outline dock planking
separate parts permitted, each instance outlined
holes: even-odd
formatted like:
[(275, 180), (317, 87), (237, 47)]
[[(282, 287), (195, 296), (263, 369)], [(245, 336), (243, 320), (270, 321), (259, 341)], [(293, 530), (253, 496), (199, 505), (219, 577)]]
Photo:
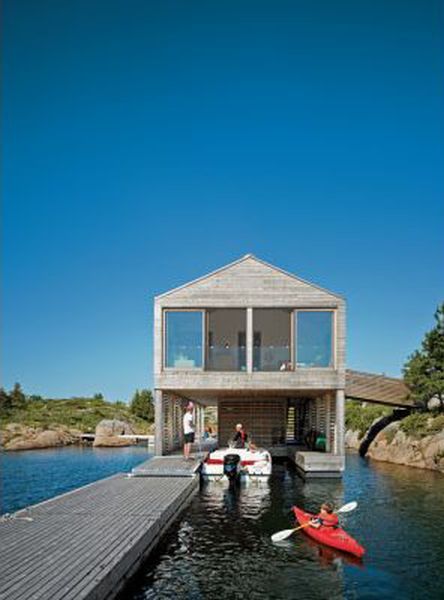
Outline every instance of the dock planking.
[(193, 461), (185, 461), (177, 456), (173, 458), (159, 458), (159, 463), (149, 472), (148, 466), (155, 458), (139, 466), (146, 468), (147, 476), (143, 472), (131, 477), (121, 474), (102, 480), (17, 512), (10, 518), (0, 518), (0, 599), (5, 600), (68, 600), (81, 599), (96, 600), (115, 598), (153, 549), (165, 532), (189, 501), (199, 484), (197, 473), (200, 462), (200, 456)]
[(140, 477), (156, 477), (160, 476), (167, 477), (194, 477), (200, 468), (201, 464), (207, 453), (194, 454), (193, 459), (185, 460), (182, 456), (178, 455), (156, 456), (133, 468), (131, 472), (133, 476)]

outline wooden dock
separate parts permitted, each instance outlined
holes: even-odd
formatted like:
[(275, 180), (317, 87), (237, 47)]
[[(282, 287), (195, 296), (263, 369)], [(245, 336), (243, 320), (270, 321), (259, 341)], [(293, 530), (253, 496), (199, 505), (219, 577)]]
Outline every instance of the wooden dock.
[(0, 600), (93, 600), (111, 599), (121, 592), (127, 581), (137, 570), (192, 497), (199, 484), (198, 470), (200, 463), (199, 457), (194, 461), (186, 461), (177, 456), (172, 458), (160, 458), (147, 461), (134, 470), (133, 476), (119, 474), (88, 485), (20, 511), (13, 515), (0, 517)]

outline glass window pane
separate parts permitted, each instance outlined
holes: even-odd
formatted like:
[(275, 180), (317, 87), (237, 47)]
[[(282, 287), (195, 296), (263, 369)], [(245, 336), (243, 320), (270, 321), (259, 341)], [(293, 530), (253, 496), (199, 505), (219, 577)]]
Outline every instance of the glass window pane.
[(258, 371), (284, 371), (292, 369), (290, 344), (291, 334), (291, 311), (288, 309), (253, 309), (253, 370)]
[(212, 309), (207, 311), (208, 319), (207, 354), (207, 369), (217, 371), (246, 371), (246, 309)]
[(165, 338), (166, 342), (166, 367), (179, 368), (197, 368), (202, 367), (202, 311), (167, 311), (165, 320), (166, 326), (166, 334)]
[(332, 366), (332, 311), (297, 311), (296, 315), (297, 329), (296, 341), (297, 345), (297, 365), (304, 367), (327, 367)]

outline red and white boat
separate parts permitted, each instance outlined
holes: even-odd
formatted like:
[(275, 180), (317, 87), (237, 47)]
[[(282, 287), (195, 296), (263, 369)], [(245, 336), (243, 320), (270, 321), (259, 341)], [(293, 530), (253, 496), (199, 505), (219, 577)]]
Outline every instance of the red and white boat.
[(272, 462), (270, 453), (264, 449), (251, 449), (225, 448), (212, 451), (203, 463), (201, 473), (204, 478), (219, 480), (227, 480), (231, 483), (252, 480), (266, 480), (271, 475), (272, 467)]

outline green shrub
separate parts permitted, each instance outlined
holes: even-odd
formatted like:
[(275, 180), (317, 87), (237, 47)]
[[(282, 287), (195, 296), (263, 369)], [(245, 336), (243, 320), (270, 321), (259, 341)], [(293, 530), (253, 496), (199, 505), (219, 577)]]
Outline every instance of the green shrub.
[(438, 433), (444, 430), (444, 414), (440, 414), (437, 416), (433, 416), (433, 413), (425, 412), (417, 412), (410, 415), (401, 421), (400, 428), (409, 436), (416, 438), (418, 438)]
[(3, 428), (6, 424), (14, 422), (33, 427), (47, 429), (55, 425), (61, 425), (88, 433), (93, 433), (99, 421), (103, 419), (119, 419), (129, 422), (137, 433), (150, 433), (151, 429), (150, 423), (131, 412), (129, 407), (124, 403), (110, 403), (101, 398), (39, 399), (31, 399), (24, 406), (11, 408), (7, 411), (0, 411), (0, 428)]
[(390, 414), (391, 410), (390, 408), (374, 404), (365, 406), (360, 402), (352, 400), (346, 401), (345, 412), (345, 423), (346, 429), (358, 431), (360, 437), (363, 437), (373, 423), (375, 419)]

